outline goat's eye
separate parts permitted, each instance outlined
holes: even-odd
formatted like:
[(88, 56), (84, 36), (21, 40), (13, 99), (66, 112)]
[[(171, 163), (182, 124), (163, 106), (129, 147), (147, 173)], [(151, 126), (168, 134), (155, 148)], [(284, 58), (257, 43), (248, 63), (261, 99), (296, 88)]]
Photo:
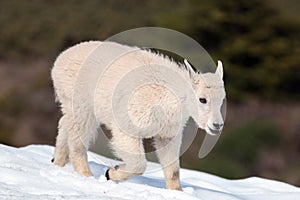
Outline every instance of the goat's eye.
[(204, 98), (199, 98), (199, 100), (202, 104), (206, 104), (207, 102), (208, 101)]

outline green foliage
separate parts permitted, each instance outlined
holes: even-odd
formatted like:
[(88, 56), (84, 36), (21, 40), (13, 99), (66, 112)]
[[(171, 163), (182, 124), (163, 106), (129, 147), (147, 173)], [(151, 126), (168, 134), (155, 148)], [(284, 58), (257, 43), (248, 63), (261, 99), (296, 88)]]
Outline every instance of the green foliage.
[[(254, 94), (266, 98), (274, 100), (289, 98), (299, 99), (300, 95), (300, 88), (296, 85), (300, 85), (300, 74), (299, 70), (300, 60), (299, 54), (300, 38), (300, 17), (298, 13), (298, 18), (291, 18), (287, 15), (283, 16), (272, 6), (265, 1), (255, 0), (251, 1), (245, 0), (239, 0), (217, 1), (218, 0), (202, 1), (191, 0), (181, 5), (183, 8), (181, 13), (167, 17), (163, 17), (158, 20), (158, 25), (167, 26), (187, 32), (203, 45), (217, 59), (221, 58), (224, 62), (228, 94), (229, 98), (239, 100), (243, 99), (245, 95)], [(178, 27), (176, 21), (179, 17), (179, 24), (185, 24)], [(300, 5), (299, 1), (296, 5)]]
[[(1, 26), (0, 37), (0, 58), (12, 58), (34, 56), (54, 56), (67, 47), (84, 40), (104, 39), (123, 30), (144, 26), (160, 26), (181, 31), (191, 36), (206, 48), (213, 56), (215, 60), (220, 58), (224, 61), (228, 95), (230, 99), (241, 100), (249, 94), (255, 95), (274, 100), (289, 98), (300, 99), (300, 70), (298, 70), (300, 63), (300, 40), (300, 16), (295, 13), (289, 16), (283, 7), (292, 7), (292, 3), (281, 3), (277, 1), (273, 4), (267, 1), (255, 0), (229, 0), (225, 1), (211, 0), (171, 0), (161, 1), (157, 0), (145, 1), (133, 0), (129, 1), (123, 0), (115, 1), (105, 0), (101, 1), (91, 0), (84, 2), (76, 0), (58, 1), (34, 0), (30, 1), (22, 0), (2, 0), (0, 4), (0, 22)], [(294, 4), (299, 6), (299, 2), (293, 1)]]
[(1, 26), (0, 37), (0, 52), (5, 52), (2, 57), (31, 56), (55, 55), (69, 46), (84, 40), (88, 40), (105, 39), (110, 36), (121, 31), (137, 27), (151, 25), (148, 21), (149, 15), (152, 15), (152, 12), (158, 13), (163, 11), (162, 6), (166, 5), (168, 1), (161, 3), (159, 7), (156, 0), (147, 2), (122, 0), (116, 1), (104, 0), (100, 1), (96, 0), (91, 0), (84, 2), (76, 0), (70, 0), (62, 1), (54, 0), (50, 1), (44, 0), (34, 0), (30, 1), (22, 0), (4, 0), (0, 2), (0, 22)]
[(253, 121), (228, 133), (228, 136), (223, 139), (217, 147), (217, 151), (219, 151), (221, 155), (225, 156), (226, 155), (233, 155), (236, 160), (242, 163), (252, 163), (257, 159), (258, 153), (261, 149), (259, 148), (266, 147), (273, 147), (280, 144), (281, 139), (280, 137), (280, 133), (278, 129), (275, 125), (267, 121), (264, 120), (260, 121)]
[(222, 138), (216, 146), (212, 153), (203, 161), (199, 164), (199, 168), (202, 170), (221, 175), (225, 177), (232, 178), (239, 178), (243, 177), (248, 176), (255, 173), (255, 169), (257, 164), (258, 157), (260, 152), (265, 149), (274, 149), (281, 148), (282, 140), (279, 128), (273, 123), (269, 121), (263, 120), (253, 121), (234, 129), (224, 134)]

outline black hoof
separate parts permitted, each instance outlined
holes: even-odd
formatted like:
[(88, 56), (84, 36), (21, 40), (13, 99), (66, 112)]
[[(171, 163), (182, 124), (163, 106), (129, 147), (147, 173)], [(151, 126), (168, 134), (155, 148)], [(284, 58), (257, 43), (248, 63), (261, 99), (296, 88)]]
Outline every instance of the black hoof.
[(113, 168), (116, 170), (120, 169), (119, 168), (119, 165), (117, 165)]
[(54, 158), (52, 158), (51, 162), (53, 163), (54, 162)]
[(110, 180), (109, 173), (109, 169), (108, 169), (105, 174), (106, 179), (109, 180)]

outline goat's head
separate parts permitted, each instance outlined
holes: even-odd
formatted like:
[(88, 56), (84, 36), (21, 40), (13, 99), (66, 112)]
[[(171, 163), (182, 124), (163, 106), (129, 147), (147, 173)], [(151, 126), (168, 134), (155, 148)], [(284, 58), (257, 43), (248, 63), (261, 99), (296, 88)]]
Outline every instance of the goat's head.
[(185, 65), (187, 66), (194, 91), (195, 96), (196, 100), (197, 109), (191, 108), (192, 109), (197, 110), (197, 112), (193, 112), (192, 117), (197, 124), (199, 128), (205, 129), (208, 134), (215, 135), (221, 133), (224, 123), (224, 119), (222, 115), (222, 107), (225, 101), (225, 92), (223, 78), (223, 69), (222, 62), (218, 60), (218, 65), (215, 73), (205, 73), (203, 74), (195, 72), (189, 63), (185, 59)]

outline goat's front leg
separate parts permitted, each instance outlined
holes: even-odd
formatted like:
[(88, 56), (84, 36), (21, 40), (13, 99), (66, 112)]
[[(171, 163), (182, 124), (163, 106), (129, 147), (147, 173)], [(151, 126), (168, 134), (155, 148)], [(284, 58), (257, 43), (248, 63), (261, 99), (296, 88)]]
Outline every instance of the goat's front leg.
[(179, 158), (181, 141), (181, 137), (182, 136), (178, 135), (176, 137), (172, 138), (167, 138), (155, 137), (155, 141), (156, 153), (159, 160), (162, 166), (164, 174), (166, 181), (166, 188), (169, 189), (178, 190), (182, 190), (180, 183), (179, 168), (180, 170), (179, 162)]
[(126, 180), (134, 176), (143, 174), (146, 169), (147, 161), (146, 161), (142, 139), (134, 137), (123, 132), (116, 127), (113, 131), (113, 135), (111, 143), (115, 155), (123, 160), (125, 164), (122, 164), (113, 168), (108, 169), (106, 173), (106, 177), (108, 180), (119, 181)]

